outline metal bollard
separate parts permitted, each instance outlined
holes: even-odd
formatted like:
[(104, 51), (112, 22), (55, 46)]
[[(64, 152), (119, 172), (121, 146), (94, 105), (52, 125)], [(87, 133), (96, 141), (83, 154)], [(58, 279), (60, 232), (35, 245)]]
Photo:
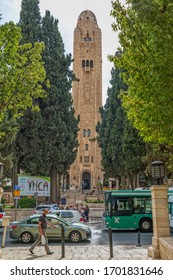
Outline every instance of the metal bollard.
[(62, 244), (61, 249), (61, 257), (64, 258), (65, 256), (65, 228), (63, 224), (61, 224), (61, 246)]
[(112, 230), (110, 227), (108, 231), (109, 235), (109, 240), (110, 254), (110, 258), (114, 257), (113, 256), (113, 248), (112, 235)]
[(136, 246), (141, 246), (140, 241), (140, 231), (138, 231), (138, 237)]

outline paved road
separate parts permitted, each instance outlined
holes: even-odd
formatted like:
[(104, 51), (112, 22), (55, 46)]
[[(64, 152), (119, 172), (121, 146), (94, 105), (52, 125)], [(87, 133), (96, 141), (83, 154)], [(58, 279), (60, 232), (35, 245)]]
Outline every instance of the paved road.
[[(83, 246), (104, 245), (108, 245), (109, 243), (109, 238), (108, 231), (104, 229), (102, 223), (97, 223), (93, 224), (89, 224), (90, 227), (92, 231), (92, 238), (89, 240), (81, 242), (77, 244), (74, 244), (70, 242), (67, 242), (69, 246)], [(116, 245), (136, 245), (138, 242), (138, 232), (136, 231), (112, 231), (112, 236), (113, 244)], [(151, 245), (152, 241), (152, 233), (140, 233), (140, 241), (141, 245)], [(5, 246), (8, 247), (8, 246), (13, 247), (27, 246), (29, 245), (23, 244), (17, 240), (13, 240), (9, 238), (9, 232), (8, 230), (7, 234)], [(61, 241), (53, 240), (49, 240), (49, 245), (54, 246), (58, 244), (56, 243), (61, 243)], [(0, 229), (0, 248), (2, 243), (3, 229)]]

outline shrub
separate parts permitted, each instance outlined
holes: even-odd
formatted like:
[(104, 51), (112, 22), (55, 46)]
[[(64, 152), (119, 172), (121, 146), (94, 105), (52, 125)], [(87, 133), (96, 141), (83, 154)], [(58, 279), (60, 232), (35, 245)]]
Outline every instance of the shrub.
[(1, 204), (5, 204), (6, 201), (5, 197), (2, 197), (1, 200)]
[(35, 198), (31, 198), (23, 197), (25, 198), (22, 198), (19, 200), (19, 204), (20, 208), (32, 208), (36, 206), (36, 199)]

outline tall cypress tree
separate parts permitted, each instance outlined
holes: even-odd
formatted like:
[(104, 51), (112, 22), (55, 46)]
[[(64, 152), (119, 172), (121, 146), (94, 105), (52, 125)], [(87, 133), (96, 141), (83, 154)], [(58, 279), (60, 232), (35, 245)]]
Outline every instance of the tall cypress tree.
[(50, 82), (50, 87), (48, 90), (48, 96), (46, 100), (44, 100), (41, 108), (46, 132), (44, 140), (44, 144), (46, 149), (46, 153), (49, 159), (48, 163), (51, 167), (50, 171), (52, 180), (55, 184), (52, 184), (51, 201), (55, 198), (59, 199), (60, 195), (59, 185), (55, 186), (57, 181), (56, 176), (57, 172), (59, 176), (66, 173), (71, 164), (74, 160), (76, 156), (78, 143), (77, 141), (78, 121), (74, 116), (74, 110), (72, 106), (72, 97), (70, 92), (73, 75), (69, 68), (72, 60), (70, 55), (65, 55), (64, 44), (60, 33), (58, 29), (58, 20), (53, 18), (47, 10), (45, 16), (43, 19), (42, 25), (43, 41), (45, 44), (45, 50), (43, 58), (44, 59), (47, 76)]
[(39, 42), (41, 39), (41, 16), (39, 6), (39, 0), (22, 0), (21, 5), (21, 9), (20, 16), (19, 25), (22, 31), (23, 36), (24, 35), (21, 41), (21, 44), (31, 42), (29, 43)]
[(122, 149), (122, 142), (124, 126), (124, 114), (123, 110), (121, 106), (121, 102), (118, 96), (120, 92), (121, 84), (121, 80), (119, 76), (119, 70), (113, 68), (111, 72), (111, 79), (110, 83), (112, 87), (108, 89), (108, 97), (102, 113), (102, 120), (97, 129), (99, 136), (98, 140), (101, 146), (102, 150), (102, 164), (104, 168), (106, 178), (107, 177), (116, 177), (121, 178), (124, 173), (124, 161)]
[[(19, 136), (20, 150), (20, 162), (21, 166), (24, 170), (33, 174), (43, 174), (51, 176), (51, 200), (52, 202), (60, 199), (60, 183), (57, 184), (57, 174), (59, 174), (58, 179), (62, 174), (66, 173), (69, 167), (76, 157), (77, 148), (78, 144), (77, 140), (78, 124), (78, 120), (74, 116), (74, 110), (72, 106), (72, 97), (70, 92), (73, 74), (70, 70), (71, 59), (71, 55), (65, 55), (64, 44), (60, 33), (58, 29), (58, 20), (53, 18), (47, 10), (42, 22), (41, 37), (37, 39), (41, 39), (45, 45), (45, 49), (43, 53), (43, 59), (46, 72), (49, 83), (49, 87), (45, 84), (43, 85), (47, 93), (47, 98), (35, 100), (39, 104), (40, 112), (28, 112), (27, 115), (22, 122), (21, 132)], [(28, 39), (28, 33), (26, 37)]]
[(123, 81), (120, 75), (121, 75), (123, 71), (117, 68), (113, 68), (111, 74), (112, 75), (110, 83), (111, 83), (112, 87), (108, 89), (108, 96), (105, 107), (101, 109), (101, 122), (97, 125), (98, 139), (99, 144), (102, 150), (102, 164), (104, 168), (106, 178), (113, 177), (119, 178), (123, 188), (125, 181), (124, 179), (127, 175), (133, 189), (135, 181), (134, 178), (140, 171), (144, 169), (144, 165), (142, 163), (142, 156), (145, 155), (145, 145), (142, 139), (138, 134), (138, 132), (128, 120), (123, 108), (120, 98), (120, 94), (121, 90), (126, 91), (128, 86), (123, 83)]

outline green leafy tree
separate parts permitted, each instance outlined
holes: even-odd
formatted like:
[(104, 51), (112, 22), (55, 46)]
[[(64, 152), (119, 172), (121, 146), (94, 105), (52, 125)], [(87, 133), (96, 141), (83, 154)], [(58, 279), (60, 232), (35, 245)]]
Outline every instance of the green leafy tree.
[[(39, 83), (44, 81), (45, 77), (45, 72), (41, 56), (44, 46), (42, 43), (38, 44), (38, 43), (33, 46), (30, 44), (20, 45), (21, 33), (20, 28), (16, 27), (14, 23), (10, 22), (0, 26), (0, 84), (1, 88), (0, 95), (0, 139), (2, 139), (4, 144), (6, 140), (13, 139), (17, 131), (17, 120), (24, 112), (28, 107), (34, 107), (33, 98), (44, 97), (44, 91)], [(2, 142), (1, 145), (2, 148)]]
[(128, 86), (128, 91), (122, 93), (123, 106), (127, 112), (128, 117), (139, 131), (145, 141), (171, 145), (173, 144), (173, 128), (172, 124), (173, 112), (172, 87), (173, 83), (173, 58), (172, 54), (173, 36), (173, 19), (172, 15), (173, 5), (172, 1), (166, 0), (130, 0), (126, 1), (126, 5), (121, 4), (118, 0), (112, 2), (112, 9), (111, 13), (115, 20), (113, 27), (114, 30), (119, 32), (119, 36), (122, 54), (119, 56), (113, 56), (109, 58), (114, 61), (115, 65), (125, 70), (124, 79)]

